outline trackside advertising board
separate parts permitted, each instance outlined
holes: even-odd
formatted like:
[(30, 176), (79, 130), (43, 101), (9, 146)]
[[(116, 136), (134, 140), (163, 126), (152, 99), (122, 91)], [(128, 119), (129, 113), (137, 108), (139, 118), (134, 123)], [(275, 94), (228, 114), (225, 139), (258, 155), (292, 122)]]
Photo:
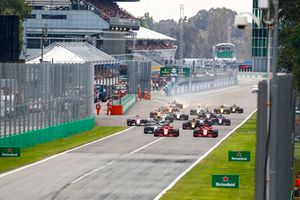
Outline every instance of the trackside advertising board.
[[(174, 76), (178, 76), (180, 72), (178, 66), (173, 66), (175, 67), (161, 67), (160, 70), (160, 76), (163, 77)], [(183, 67), (183, 76), (188, 77), (190, 76), (190, 68), (186, 67)]]
[(0, 157), (20, 157), (21, 155), (21, 148), (19, 147), (0, 147)]
[(239, 175), (228, 175), (222, 174), (224, 175), (212, 175), (212, 187), (216, 187), (229, 188), (239, 188), (239, 184), (240, 180)]
[(229, 151), (228, 154), (228, 160), (231, 161), (249, 162), (250, 160), (250, 151)]

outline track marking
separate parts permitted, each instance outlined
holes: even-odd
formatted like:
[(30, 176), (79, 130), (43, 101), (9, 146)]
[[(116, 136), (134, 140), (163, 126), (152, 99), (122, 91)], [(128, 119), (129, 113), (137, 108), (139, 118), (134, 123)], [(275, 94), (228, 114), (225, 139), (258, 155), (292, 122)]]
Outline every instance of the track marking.
[(4, 177), (11, 174), (21, 171), (26, 169), (40, 164), (58, 157), (70, 152), (74, 151), (92, 144), (96, 143), (100, 141), (105, 140), (111, 137), (113, 137), (128, 131), (136, 127), (131, 127), (129, 128), (111, 135), (105, 137), (89, 143), (84, 144), (80, 146), (63, 152), (49, 157), (31, 164), (27, 165), (24, 166), (8, 172), (1, 174), (0, 173), (0, 178)]
[[(77, 178), (70, 183), (72, 184), (77, 183), (79, 181), (99, 171), (100, 170), (101, 170), (113, 164), (116, 161), (112, 161), (110, 162), (105, 165), (90, 171)], [(151, 145), (165, 138), (163, 137), (161, 138), (160, 138), (148, 144), (133, 151), (127, 154), (127, 156), (131, 155)]]
[(162, 137), (144, 146), (133, 151), (128, 154), (129, 155), (131, 155), (149, 146), (165, 138), (166, 137)]
[(199, 163), (206, 157), (207, 157), (209, 153), (210, 153), (215, 149), (226, 139), (239, 128), (258, 110), (256, 108), (248, 117), (237, 126), (223, 138), (214, 146), (208, 151), (203, 155), (189, 167), (184, 171), (177, 177), (176, 177), (174, 181), (170, 184), (153, 199), (154, 200), (158, 200), (169, 190), (184, 176), (194, 167)]
[[(102, 169), (106, 168), (106, 167), (110, 165), (108, 164), (104, 165), (106, 166), (102, 166), (91, 171), (86, 173), (86, 174), (83, 175), (77, 178), (70, 183), (72, 184), (77, 183), (79, 181), (97, 172)], [(112, 161), (111, 163), (113, 163)]]

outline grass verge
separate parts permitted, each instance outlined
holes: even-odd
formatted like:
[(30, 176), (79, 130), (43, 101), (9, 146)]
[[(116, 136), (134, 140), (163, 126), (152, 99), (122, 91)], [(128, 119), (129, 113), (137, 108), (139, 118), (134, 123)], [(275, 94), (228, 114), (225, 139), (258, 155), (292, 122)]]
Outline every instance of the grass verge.
[(126, 127), (104, 127), (96, 126), (95, 128), (89, 131), (84, 132), (68, 137), (52, 141), (47, 143), (39, 144), (29, 148), (22, 149), (22, 153), (20, 158), (0, 158), (0, 173), (32, 163), (41, 160), (45, 158), (65, 151), (79, 146), (105, 137), (126, 129)]
[[(254, 114), (248, 121), (229, 137), (218, 147), (190, 171), (170, 190), (160, 199), (165, 200), (216, 200), (220, 199), (233, 200), (242, 200), (246, 199), (249, 200), (254, 199), (255, 185), (255, 157), (256, 135), (256, 114)], [(236, 189), (226, 188), (212, 188), (212, 174), (235, 174), (240, 175), (240, 188)], [(228, 162), (228, 150), (248, 151), (251, 151), (251, 162)]]
[(295, 142), (294, 151), (294, 179), (296, 179), (296, 175), (300, 174), (300, 144), (299, 142)]

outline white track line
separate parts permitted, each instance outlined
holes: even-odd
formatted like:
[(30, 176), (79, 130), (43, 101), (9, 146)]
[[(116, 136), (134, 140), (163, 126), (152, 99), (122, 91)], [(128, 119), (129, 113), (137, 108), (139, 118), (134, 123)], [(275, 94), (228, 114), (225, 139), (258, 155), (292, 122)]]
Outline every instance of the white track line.
[(244, 121), (237, 126), (223, 138), (214, 146), (202, 156), (195, 162), (183, 172), (170, 184), (153, 199), (154, 200), (158, 200), (169, 190), (184, 176), (196, 165), (206, 157), (207, 157), (209, 153), (210, 153), (215, 149), (226, 139), (234, 132), (246, 122), (257, 110), (256, 108)]
[(128, 154), (129, 155), (131, 155), (149, 146), (165, 138), (166, 137), (162, 137), (144, 146), (133, 151)]
[[(85, 174), (77, 178), (73, 181), (70, 183), (72, 184), (76, 183), (81, 180), (99, 171), (100, 170), (101, 170), (109, 166), (110, 165), (111, 165), (116, 161), (113, 161), (109, 162), (109, 163), (105, 165), (88, 172)], [(161, 138), (160, 138), (146, 145), (131, 152), (126, 155), (129, 156), (149, 146), (165, 138), (163, 137)]]
[(26, 169), (37, 165), (53, 159), (57, 157), (61, 156), (65, 154), (79, 149), (87, 146), (98, 142), (120, 134), (130, 130), (136, 127), (131, 127), (127, 129), (116, 133), (105, 137), (100, 139), (74, 148), (63, 152), (50, 157), (44, 159), (40, 161), (27, 165), (16, 169), (2, 174), (0, 174), (0, 178), (4, 177), (11, 174), (21, 171)]

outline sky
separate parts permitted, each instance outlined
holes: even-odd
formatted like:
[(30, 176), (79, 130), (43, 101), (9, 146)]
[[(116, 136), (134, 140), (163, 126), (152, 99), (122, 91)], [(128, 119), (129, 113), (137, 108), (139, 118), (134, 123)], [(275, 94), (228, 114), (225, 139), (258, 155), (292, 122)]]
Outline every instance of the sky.
[(157, 21), (165, 19), (173, 19), (177, 21), (180, 17), (180, 4), (184, 4), (184, 15), (188, 18), (192, 17), (199, 11), (203, 9), (208, 10), (211, 8), (220, 8), (224, 7), (235, 11), (239, 13), (242, 12), (252, 12), (252, 0), (140, 0), (140, 2), (122, 2), (124, 3), (119, 2), (120, 7), (125, 9), (135, 16), (140, 17), (144, 15), (144, 13), (149, 12), (156, 22)]

